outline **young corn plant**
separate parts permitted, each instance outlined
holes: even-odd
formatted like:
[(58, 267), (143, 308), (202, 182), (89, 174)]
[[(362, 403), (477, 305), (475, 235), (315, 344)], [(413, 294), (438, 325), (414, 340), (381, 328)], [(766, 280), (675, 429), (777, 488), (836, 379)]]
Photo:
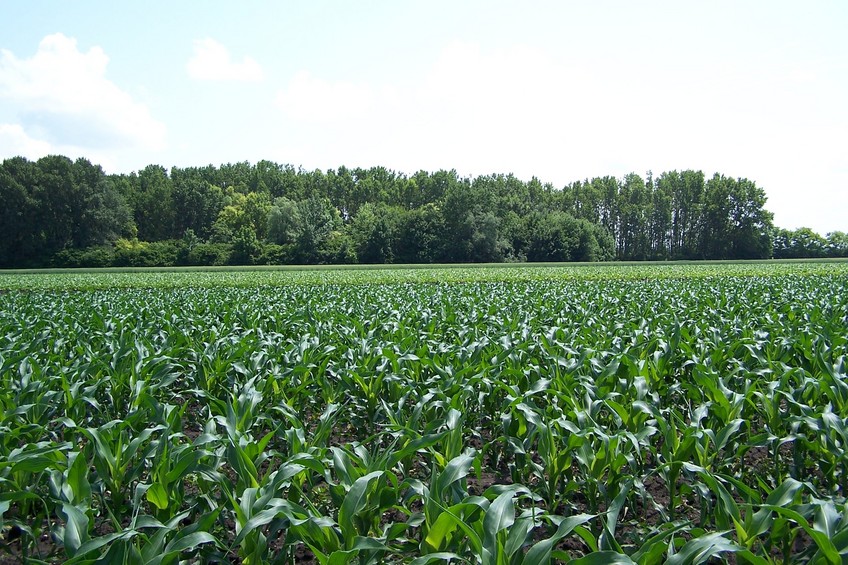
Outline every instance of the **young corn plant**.
[(50, 469), (66, 465), (71, 446), (67, 443), (38, 442), (13, 449), (6, 458), (0, 460), (0, 514), (8, 514), (6, 518), (10, 526), (9, 532), (3, 532), (4, 537), (19, 544), (22, 558), (43, 558), (38, 542), (45, 530), (49, 531), (51, 515), (55, 506), (47, 491)]
[[(218, 517), (218, 510), (202, 515), (191, 526), (179, 527), (189, 516), (189, 511), (179, 514), (166, 523), (162, 523), (147, 515), (135, 514), (127, 527), (120, 531), (92, 538), (87, 532), (86, 518), (84, 514), (73, 511), (73, 507), (68, 507), (64, 548), (68, 558), (65, 563), (76, 565), (99, 563), (125, 563), (131, 565), (173, 565), (187, 561), (222, 559), (220, 542), (209, 532)], [(144, 489), (139, 489), (134, 498), (140, 503)]]
[(287, 479), (303, 471), (303, 466), (295, 465), (285, 466), (273, 473), (273, 478), (263, 487), (248, 487), (238, 492), (233, 491), (225, 483), (221, 486), (231, 505), (236, 524), (236, 536), (232, 544), (238, 548), (238, 553), (242, 563), (253, 565), (269, 563), (269, 552), (268, 541), (264, 527), (289, 507), (289, 503), (278, 496), (278, 491), (285, 488)]
[(104, 509), (115, 528), (120, 529), (124, 518), (131, 513), (134, 507), (130, 503), (130, 493), (135, 482), (140, 480), (157, 448), (156, 442), (151, 439), (153, 435), (165, 429), (161, 424), (144, 428), (138, 433), (131, 427), (128, 421), (113, 420), (96, 428), (83, 428), (66, 419), (63, 424), (70, 430), (75, 431), (88, 441), (86, 448), (86, 458), (90, 458), (98, 476), (92, 486), (99, 499), (100, 507)]
[(674, 520), (681, 505), (681, 485), (686, 490), (690, 490), (680, 482), (682, 472), (686, 464), (693, 459), (696, 452), (696, 445), (704, 431), (699, 427), (697, 419), (693, 425), (686, 425), (675, 408), (663, 414), (657, 409), (654, 414), (659, 432), (660, 444), (656, 454), (659, 474), (661, 474), (668, 490), (669, 500), (666, 511), (670, 520)]

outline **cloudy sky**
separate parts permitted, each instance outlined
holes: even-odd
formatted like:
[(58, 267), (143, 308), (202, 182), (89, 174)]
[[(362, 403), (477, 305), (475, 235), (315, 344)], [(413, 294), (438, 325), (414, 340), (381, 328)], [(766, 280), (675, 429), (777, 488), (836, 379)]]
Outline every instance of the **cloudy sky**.
[(313, 169), (381, 165), (405, 173), (455, 168), (462, 176), (511, 172), (524, 180), (534, 176), (557, 187), (592, 176), (693, 169), (751, 179), (766, 190), (777, 225), (789, 228), (808, 226), (823, 234), (848, 227), (848, 1), (828, 1), (498, 1), (211, 1), (85, 2), (0, 0), (0, 159), (22, 154), (32, 160), (51, 153), (86, 157), (110, 172), (129, 172), (153, 163), (169, 167), (267, 160)]

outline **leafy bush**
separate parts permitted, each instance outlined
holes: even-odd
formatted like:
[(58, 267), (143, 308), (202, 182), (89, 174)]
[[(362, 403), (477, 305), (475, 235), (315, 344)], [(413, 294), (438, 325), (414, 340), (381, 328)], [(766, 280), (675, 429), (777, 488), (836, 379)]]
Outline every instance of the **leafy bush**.
[(221, 266), (229, 264), (229, 259), (232, 252), (232, 245), (228, 243), (199, 243), (190, 250), (187, 255), (187, 264), (195, 266)]
[(154, 267), (158, 266), (167, 267), (177, 265), (180, 249), (180, 240), (168, 240), (153, 242), (145, 242), (136, 240), (118, 239), (115, 245), (115, 266)]
[(108, 267), (114, 265), (115, 259), (115, 249), (110, 246), (100, 246), (81, 249), (65, 249), (54, 255), (51, 264), (55, 267), (78, 268), (97, 268)]
[(256, 260), (256, 264), (263, 265), (284, 265), (293, 263), (295, 248), (294, 244), (289, 244), (281, 245), (273, 243), (267, 243), (262, 246), (260, 254)]

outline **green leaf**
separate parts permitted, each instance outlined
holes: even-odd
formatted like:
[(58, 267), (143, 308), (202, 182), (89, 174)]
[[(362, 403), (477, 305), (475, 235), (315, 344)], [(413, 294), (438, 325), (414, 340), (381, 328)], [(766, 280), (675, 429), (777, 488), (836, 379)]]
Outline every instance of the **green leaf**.
[(815, 542), (821, 554), (830, 565), (840, 565), (842, 561), (840, 554), (826, 533), (814, 529), (802, 515), (795, 511), (788, 508), (771, 505), (764, 505), (763, 508), (767, 508), (787, 518), (796, 522)]
[(459, 516), (465, 514), (472, 514), (488, 507), (488, 501), (480, 497), (467, 497), (466, 501), (447, 508), (438, 505), (441, 511), (422, 544), (422, 551), (429, 549), (442, 552), (441, 546), (449, 539), (449, 535), (457, 529), (461, 529), (471, 543), (474, 551), (479, 554), (483, 552), (483, 543), (475, 529)]
[(766, 500), (766, 505), (780, 506), (784, 506), (791, 503), (800, 489), (804, 488), (804, 484), (792, 478), (787, 478), (777, 487), (770, 493)]
[(410, 562), (410, 565), (428, 565), (435, 561), (442, 561), (446, 562), (453, 561), (461, 561), (461, 557), (455, 553), (445, 552), (437, 552), (417, 557)]
[(511, 559), (521, 551), (527, 541), (528, 536), (534, 525), (534, 520), (529, 517), (523, 517), (515, 521), (514, 525), (509, 528), (506, 542), (504, 545), (503, 552), (507, 558)]
[(435, 489), (436, 496), (440, 496), (452, 484), (468, 475), (475, 458), (474, 454), (466, 452), (456, 457), (449, 461), (444, 470), (437, 476)]
[(268, 503), (268, 507), (264, 508), (260, 511), (256, 512), (256, 508), (251, 508), (252, 515), (242, 526), (233, 543), (238, 544), (248, 536), (251, 532), (264, 525), (268, 524), (276, 518), (282, 515), (286, 515), (290, 507), (287, 501), (280, 499), (274, 499)]
[(457, 521), (454, 516), (443, 511), (430, 527), (422, 544), (426, 544), (430, 550), (437, 550), (443, 547), (446, 541), (453, 532), (459, 527)]
[(813, 526), (815, 530), (824, 533), (829, 539), (833, 540), (838, 532), (839, 525), (843, 517), (838, 511), (833, 501), (815, 503), (815, 516)]
[(87, 563), (91, 561), (90, 559), (85, 559), (85, 556), (103, 547), (111, 544), (117, 540), (127, 540), (132, 538), (139, 533), (134, 530), (123, 530), (125, 531), (108, 534), (91, 539), (87, 541), (78, 548), (74, 557), (65, 562), (65, 565), (71, 565), (82, 562)]
[(575, 527), (580, 526), (584, 524), (595, 517), (595, 515), (585, 514), (580, 514), (563, 519), (560, 523), (556, 531), (550, 538), (541, 541), (532, 546), (525, 556), (523, 562), (529, 565), (548, 563), (551, 558), (551, 553), (554, 546), (562, 539), (573, 531)]
[(160, 510), (164, 510), (168, 508), (169, 504), (169, 499), (168, 494), (165, 488), (162, 484), (157, 482), (151, 485), (146, 492), (146, 497), (148, 501), (156, 506)]
[(621, 551), (621, 548), (615, 540), (615, 534), (619, 515), (627, 500), (628, 495), (633, 486), (633, 479), (628, 479), (621, 484), (618, 493), (610, 505), (605, 516), (604, 527), (604, 531), (601, 535), (600, 543), (603, 549), (607, 549), (615, 551)]
[(211, 534), (207, 532), (197, 531), (183, 536), (179, 536), (169, 543), (165, 548), (165, 554), (177, 553), (197, 548), (201, 545), (209, 543), (218, 545), (218, 540)]
[(669, 523), (664, 530), (650, 537), (642, 543), (637, 551), (630, 557), (640, 565), (654, 565), (659, 563), (667, 548), (665, 541), (668, 537), (681, 530), (687, 527), (686, 523)]
[(330, 554), (328, 560), (326, 561), (327, 565), (346, 565), (359, 555), (359, 550), (337, 550)]
[(357, 514), (365, 507), (367, 500), (368, 489), (372, 482), (379, 479), (384, 475), (385, 471), (374, 471), (361, 477), (354, 482), (344, 499), (338, 513), (338, 520), (342, 530), (343, 536), (346, 540), (353, 540), (359, 533), (354, 526), (354, 516)]
[(86, 458), (82, 452), (74, 452), (68, 455), (69, 461), (69, 465), (67, 482), (73, 494), (72, 504), (80, 504), (90, 499), (91, 495), (91, 486), (88, 477), (89, 464)]
[(515, 515), (513, 499), (515, 495), (514, 491), (506, 491), (497, 497), (490, 505), (485, 514), (483, 521), (483, 545), (484, 549), (489, 551), (491, 555), (495, 555), (499, 553), (498, 548), (498, 533), (511, 526), (515, 520)]
[(636, 563), (627, 555), (612, 551), (597, 551), (589, 554), (583, 557), (569, 561), (569, 565), (636, 565)]
[(192, 472), (199, 462), (206, 454), (202, 450), (196, 449), (189, 451), (183, 451), (178, 458), (175, 464), (167, 474), (165, 478), (165, 482), (170, 485), (181, 479), (186, 475)]
[(685, 544), (678, 553), (672, 556), (666, 561), (666, 565), (697, 565), (706, 562), (722, 553), (729, 552), (736, 552), (744, 549), (724, 537), (727, 532), (715, 532), (692, 539)]
[(66, 521), (63, 541), (66, 553), (69, 557), (73, 557), (82, 544), (89, 540), (88, 530), (89, 518), (78, 508), (68, 503), (63, 503), (61, 512), (65, 515)]

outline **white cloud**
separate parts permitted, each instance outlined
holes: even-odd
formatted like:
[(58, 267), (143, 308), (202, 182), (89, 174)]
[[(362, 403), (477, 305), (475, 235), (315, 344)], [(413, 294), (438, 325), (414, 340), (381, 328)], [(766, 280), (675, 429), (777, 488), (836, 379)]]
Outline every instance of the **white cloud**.
[[(14, 107), (21, 122), (14, 136), (26, 146), (32, 140), (53, 145), (96, 149), (137, 147), (156, 150), (165, 146), (166, 127), (152, 117), (148, 108), (105, 77), (109, 59), (100, 47), (93, 47), (84, 53), (78, 50), (76, 40), (60, 33), (45, 37), (40, 43), (36, 54), (28, 59), (20, 59), (8, 50), (0, 50), (0, 96)], [(7, 140), (11, 134), (6, 130)]]
[(808, 225), (821, 232), (844, 228), (844, 204), (831, 206), (846, 185), (841, 143), (848, 131), (844, 110), (830, 97), (822, 109), (815, 102), (838, 88), (825, 88), (814, 73), (787, 73), (730, 63), (670, 69), (660, 60), (622, 62), (581, 53), (553, 53), (524, 45), (489, 51), (474, 43), (456, 42), (447, 45), (429, 67), (406, 83), (395, 77), (383, 82), (332, 81), (301, 70), (278, 95), (277, 101), (287, 120), (276, 159), (312, 168), (381, 165), (405, 172), (455, 168), (462, 176), (511, 172), (526, 180), (534, 175), (559, 187), (576, 180), (594, 176), (690, 169), (752, 179), (765, 189), (778, 226)]
[(54, 151), (50, 144), (43, 140), (33, 138), (26, 133), (22, 126), (15, 124), (0, 124), (0, 156), (22, 156), (31, 160), (35, 160)]
[(348, 81), (339, 81), (331, 82), (315, 77), (307, 71), (299, 71), (292, 79), (286, 89), (279, 92), (276, 100), (277, 104), (291, 119), (316, 123), (331, 123), (338, 120), (356, 120), (370, 115), (379, 109), (381, 96), (372, 86), (366, 83), (356, 83)]
[(115, 152), (108, 149), (95, 149), (73, 145), (53, 144), (48, 141), (31, 136), (20, 124), (0, 124), (0, 160), (7, 158), (21, 156), (33, 161), (48, 155), (61, 155), (74, 159), (81, 157), (101, 166), (108, 172), (118, 172)]
[(446, 46), (431, 66), (410, 84), (329, 81), (301, 70), (277, 96), (278, 105), (293, 123), (303, 125), (308, 132), (313, 124), (322, 126), (313, 146), (301, 138), (286, 148), (297, 147), (295, 157), (305, 156), (311, 167), (315, 156), (329, 154), (330, 163), (315, 163), (315, 167), (336, 164), (381, 164), (406, 171), (422, 169), (455, 168), (462, 174), (482, 174), (500, 172), (544, 176), (552, 164), (559, 166), (579, 149), (587, 157), (593, 152), (587, 147), (602, 143), (604, 136), (590, 131), (593, 117), (586, 107), (600, 96), (586, 82), (586, 73), (580, 66), (558, 62), (539, 50), (523, 46), (487, 53), (474, 43), (455, 42)]
[(227, 48), (220, 43), (210, 38), (194, 41), (194, 53), (187, 63), (186, 67), (189, 77), (200, 80), (227, 81), (240, 81), (251, 82), (260, 81), (265, 77), (262, 68), (254, 59), (246, 56), (239, 62), (233, 61)]

